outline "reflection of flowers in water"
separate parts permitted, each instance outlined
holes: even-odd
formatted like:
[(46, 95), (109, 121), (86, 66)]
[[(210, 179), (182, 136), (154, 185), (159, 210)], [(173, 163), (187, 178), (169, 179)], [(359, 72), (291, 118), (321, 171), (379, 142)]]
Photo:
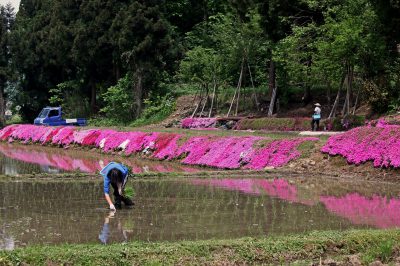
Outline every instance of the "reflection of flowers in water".
[[(338, 215), (348, 219), (354, 224), (361, 224), (375, 226), (379, 228), (387, 228), (400, 227), (400, 199), (391, 199), (376, 195), (370, 198), (365, 197), (356, 193), (352, 193), (342, 197), (324, 196), (320, 196), (320, 202), (324, 204), (327, 210)], [(190, 182), (195, 185), (205, 185), (218, 187), (224, 189), (238, 191), (246, 194), (259, 195), (265, 194), (272, 197), (276, 197), (290, 202), (299, 203), (307, 205), (314, 205), (316, 202), (299, 198), (297, 188), (284, 179), (264, 180), (266, 179), (192, 179)]]
[(231, 190), (240, 191), (246, 194), (260, 195), (265, 194), (272, 197), (276, 197), (290, 202), (300, 203), (308, 205), (312, 205), (313, 203), (307, 200), (303, 200), (298, 198), (297, 189), (294, 185), (289, 184), (288, 180), (282, 179), (275, 179), (271, 180), (261, 179), (213, 179), (209, 180), (205, 179), (192, 179), (191, 182), (196, 185), (209, 185), (219, 187), (225, 189)]
[(375, 195), (370, 198), (365, 197), (357, 193), (353, 193), (342, 197), (322, 196), (320, 200), (328, 210), (348, 219), (355, 224), (363, 224), (372, 225), (381, 228), (385, 228), (400, 227), (400, 199), (389, 199), (385, 197)]
[[(99, 159), (94, 157), (86, 157), (86, 154), (80, 154), (74, 153), (70, 154), (66, 152), (54, 152), (46, 151), (27, 146), (14, 146), (7, 144), (0, 144), (0, 152), (6, 157), (29, 163), (41, 165), (43, 170), (46, 172), (53, 171), (50, 167), (67, 171), (76, 171), (76, 170), (87, 173), (95, 173), (100, 170), (112, 160), (116, 160), (113, 158), (103, 158)], [(181, 167), (177, 165), (167, 164), (164, 162), (146, 162), (146, 165), (142, 166), (142, 162), (126, 158), (124, 158), (121, 162), (132, 168), (132, 173), (153, 172), (163, 172), (184, 171), (188, 171), (187, 167)], [(191, 169), (191, 171), (198, 171), (198, 169)]]

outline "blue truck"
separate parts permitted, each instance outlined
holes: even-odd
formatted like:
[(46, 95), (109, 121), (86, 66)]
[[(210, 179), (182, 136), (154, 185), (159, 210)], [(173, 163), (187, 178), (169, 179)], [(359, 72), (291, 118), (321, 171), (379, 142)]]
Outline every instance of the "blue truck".
[(63, 126), (67, 125), (76, 126), (86, 126), (87, 122), (86, 119), (82, 118), (70, 119), (63, 119), (62, 116), (62, 108), (60, 107), (44, 107), (38, 116), (34, 121), (35, 126), (36, 125), (57, 126)]

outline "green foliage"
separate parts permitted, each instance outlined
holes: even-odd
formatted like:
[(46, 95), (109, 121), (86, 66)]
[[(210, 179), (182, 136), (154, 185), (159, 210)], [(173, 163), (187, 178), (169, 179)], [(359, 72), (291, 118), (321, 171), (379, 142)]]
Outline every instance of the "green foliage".
[(133, 187), (131, 186), (127, 187), (124, 190), (124, 196), (129, 198), (132, 199), (133, 199), (133, 198), (135, 195), (135, 191)]
[(64, 114), (70, 117), (86, 117), (89, 113), (89, 101), (86, 96), (81, 94), (81, 87), (84, 85), (79, 81), (73, 80), (71, 81), (67, 81), (59, 84), (54, 88), (49, 90), (50, 97), (49, 101), (52, 106), (61, 106)]
[(362, 258), (364, 263), (367, 264), (371, 263), (379, 259), (382, 263), (388, 263), (393, 255), (394, 249), (394, 244), (393, 240), (388, 240), (386, 241), (380, 242), (375, 245), (371, 247), (367, 251), (363, 256)]
[(132, 122), (130, 125), (134, 127), (146, 125), (160, 122), (166, 118), (175, 110), (176, 104), (174, 98), (168, 94), (162, 97), (158, 96), (153, 100), (147, 99), (144, 101), (145, 105), (145, 108), (140, 118)]
[(365, 125), (366, 120), (365, 116), (349, 115), (348, 115), (344, 117), (339, 116), (332, 119), (326, 119), (322, 121), (322, 122), (327, 129), (328, 130), (338, 131), (342, 131), (349, 130), (356, 127), (363, 126)]
[(179, 76), (183, 81), (190, 82), (200, 83), (201, 85), (206, 86), (214, 81), (215, 77), (220, 74), (221, 63), (222, 63), (220, 58), (217, 54), (215, 50), (198, 46), (191, 50), (186, 53), (186, 57), (181, 61), (180, 70)]
[(101, 113), (105, 114), (108, 119), (124, 123), (127, 123), (133, 120), (134, 116), (134, 108), (132, 90), (133, 83), (129, 75), (124, 76), (126, 77), (120, 79), (116, 85), (109, 88), (107, 90), (102, 96), (105, 103), (105, 107), (101, 109)]
[[(264, 105), (269, 101), (265, 88), (269, 81), (269, 63), (275, 61), (279, 103), (302, 100), (292, 91), (319, 92), (329, 89), (332, 94), (340, 87), (345, 69), (354, 69), (354, 88), (361, 88), (361, 99), (370, 103), (376, 112), (386, 112), (390, 103), (394, 110), (400, 89), (398, 43), (400, 43), (400, 31), (398, 25), (400, 10), (398, 1), (356, 0), (336, 1), (308, 0), (280, 0), (260, 1), (240, 0), (220, 1), (208, 0), (150, 1), (134, 0), (128, 1), (106, 0), (80, 1), (45, 0), (39, 1), (21, 0), (21, 5), (14, 24), (13, 11), (3, 7), (0, 46), (0, 89), (11, 88), (14, 105), (21, 105), (21, 116), (30, 122), (39, 110), (50, 103), (64, 105), (70, 114), (76, 111), (71, 107), (85, 99), (78, 112), (86, 112), (88, 103), (93, 117), (100, 110), (107, 110), (107, 121), (129, 122), (141, 115), (144, 99), (174, 91), (177, 82), (183, 82), (191, 87), (211, 88), (216, 84), (221, 88), (236, 87), (243, 64), (246, 71), (251, 70), (255, 85), (265, 91), (258, 99)], [(111, 116), (116, 112), (110, 110), (110, 102), (102, 101), (101, 94), (128, 74), (131, 80), (131, 89), (124, 92), (111, 90), (107, 99), (118, 102), (117, 106), (128, 105), (127, 114)], [(248, 72), (244, 74), (242, 87), (252, 87)], [(79, 88), (73, 90), (69, 81), (79, 81)], [(242, 99), (244, 108), (251, 106)], [(57, 88), (62, 83), (68, 88)], [(172, 87), (163, 85), (173, 83)]]

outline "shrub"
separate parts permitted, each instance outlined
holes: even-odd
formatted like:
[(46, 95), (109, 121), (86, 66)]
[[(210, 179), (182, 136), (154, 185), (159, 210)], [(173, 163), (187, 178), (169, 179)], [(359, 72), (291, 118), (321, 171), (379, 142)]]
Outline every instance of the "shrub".
[(243, 119), (238, 122), (235, 129), (244, 130), (259, 130), (282, 131), (301, 131), (310, 129), (311, 119), (309, 118), (257, 118), (253, 119)]
[(174, 98), (169, 94), (162, 97), (158, 95), (154, 100), (148, 99), (144, 100), (145, 108), (139, 119), (135, 120), (130, 126), (140, 126), (160, 122), (166, 118), (174, 111), (176, 107), (176, 103)]
[(327, 130), (340, 131), (344, 131), (349, 130), (356, 127), (363, 126), (365, 125), (366, 121), (365, 116), (348, 115), (344, 117), (336, 117), (332, 119), (326, 119), (322, 121), (324, 125)]
[(120, 79), (116, 85), (109, 88), (102, 96), (106, 106), (99, 111), (104, 114), (108, 119), (120, 122), (125, 123), (132, 121), (135, 116), (134, 102), (133, 95), (131, 91), (132, 85), (132, 81), (128, 73), (125, 77)]

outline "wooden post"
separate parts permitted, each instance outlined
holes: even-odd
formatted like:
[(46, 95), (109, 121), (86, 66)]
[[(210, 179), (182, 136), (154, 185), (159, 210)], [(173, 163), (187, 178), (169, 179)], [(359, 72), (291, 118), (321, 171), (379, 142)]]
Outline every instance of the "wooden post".
[(213, 94), (211, 102), (211, 105), (208, 117), (210, 118), (211, 117), (214, 104), (214, 102), (216, 94), (216, 90), (217, 84), (215, 76), (214, 77), (214, 83)]
[[(240, 92), (239, 89), (240, 91), (241, 82), (243, 74), (243, 65), (244, 57), (242, 60), (241, 70), (239, 79), (238, 84), (233, 97), (231, 103), (231, 104), (226, 117), (229, 117), (230, 113), (234, 103), (234, 101), (238, 92)], [(239, 102), (239, 97), (238, 95), (237, 106)], [(238, 105), (236, 108), (236, 115), (237, 113)]]
[(335, 117), (336, 110), (339, 102), (340, 94), (341, 90), (342, 90), (344, 85), (346, 81), (346, 73), (344, 72), (342, 76), (342, 77), (339, 89), (336, 97), (335, 100), (334, 104), (332, 108), (329, 116), (328, 119)]
[(247, 60), (247, 64), (249, 72), (251, 82), (253, 90), (253, 96), (256, 106), (257, 110), (259, 110), (259, 104), (255, 88), (253, 80), (252, 74), (249, 63)]
[(277, 88), (276, 86), (273, 90), (271, 98), (271, 101), (269, 107), (268, 113), (268, 117), (271, 117), (273, 113), (275, 102), (277, 92)]

